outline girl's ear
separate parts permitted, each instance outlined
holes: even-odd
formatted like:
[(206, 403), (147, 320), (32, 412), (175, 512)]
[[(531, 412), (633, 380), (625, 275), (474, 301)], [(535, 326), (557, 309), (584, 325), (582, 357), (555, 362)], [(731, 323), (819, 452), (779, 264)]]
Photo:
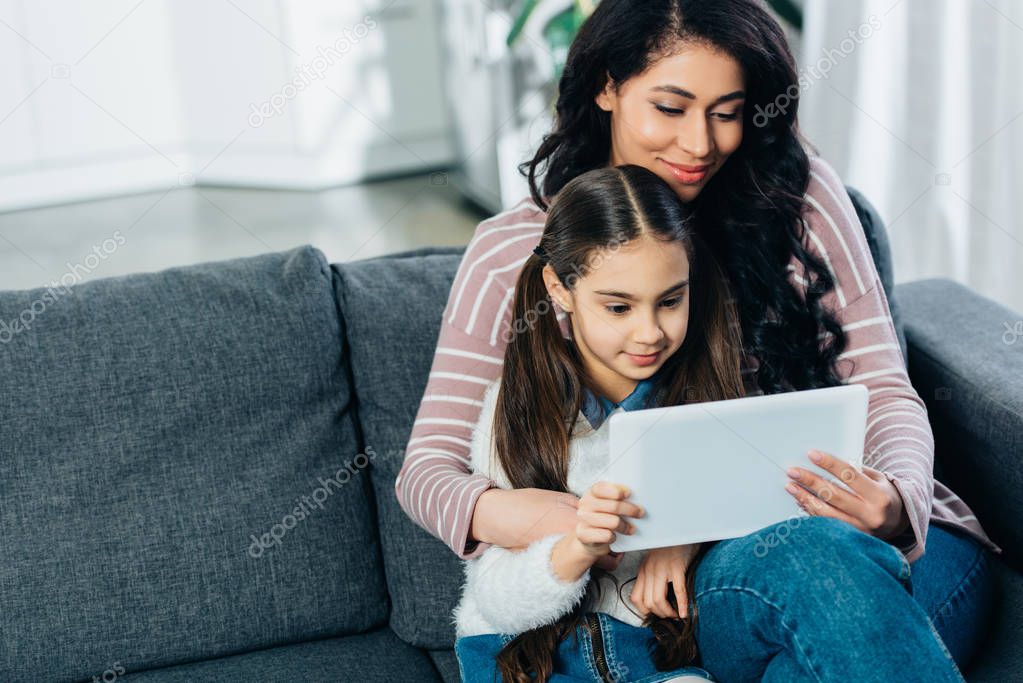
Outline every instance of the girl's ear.
[(542, 272), (545, 285), (548, 293), (553, 300), (566, 312), (572, 313), (571, 298), (571, 293), (565, 288), (552, 267), (549, 264), (544, 266)]
[(609, 74), (606, 74), (606, 79), (604, 87), (601, 91), (595, 98), (595, 102), (599, 108), (605, 111), (612, 111), (616, 96), (614, 87), (614, 83)]

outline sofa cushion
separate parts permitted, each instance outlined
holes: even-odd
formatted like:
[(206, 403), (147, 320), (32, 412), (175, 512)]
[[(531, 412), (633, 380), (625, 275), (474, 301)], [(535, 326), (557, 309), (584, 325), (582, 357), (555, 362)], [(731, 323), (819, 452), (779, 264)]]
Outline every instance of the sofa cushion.
[(463, 249), (451, 248), (402, 254), (332, 266), (350, 351), (358, 418), (366, 448), (377, 452), (371, 467), (388, 587), (392, 602), (390, 624), (399, 637), (416, 646), (433, 649), (452, 648), (455, 639), (451, 613), (457, 602), (463, 575), (461, 562), (447, 546), (413, 523), (400, 508), (393, 485), (402, 465), (404, 452), (425, 387), (436, 345), (443, 310)]
[[(301, 640), (363, 631), (386, 621), (387, 600), (367, 478), (360, 475), (343, 343), (329, 269), (321, 253), (305, 247), (284, 253), (83, 283), (67, 293), (41, 290), (0, 293), (0, 318), (11, 332), (0, 336), (0, 534), (5, 552), (0, 560), (0, 680), (80, 680), (105, 670), (116, 660), (129, 672)], [(262, 544), (264, 534), (275, 533), (280, 542)], [(21, 318), (28, 328), (15, 330), (10, 321)]]
[[(426, 653), (404, 643), (386, 626), (369, 633), (301, 643), (127, 675), (122, 679), (131, 683), (193, 683), (197, 681), (215, 681), (219, 683), (291, 683), (335, 683), (342, 680), (363, 683), (393, 683), (397, 681), (422, 682), (443, 681)], [(114, 676), (105, 677), (99, 672), (99, 680), (115, 680)]]

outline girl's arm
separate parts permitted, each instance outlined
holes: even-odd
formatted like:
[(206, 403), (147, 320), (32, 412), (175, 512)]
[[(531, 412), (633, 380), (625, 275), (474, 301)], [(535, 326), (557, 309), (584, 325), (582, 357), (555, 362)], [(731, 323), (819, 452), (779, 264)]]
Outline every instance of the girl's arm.
[(601, 481), (595, 483), (581, 499), (574, 530), (567, 533), (549, 535), (533, 543), (523, 552), (515, 552), (493, 545), (479, 558), (468, 562), (466, 590), (471, 591), (478, 610), (491, 626), (503, 633), (518, 633), (551, 623), (572, 610), (584, 596), (592, 565), (607, 554), (617, 533), (633, 534), (636, 527), (622, 517), (628, 512), (639, 516), (637, 507), (626, 500), (628, 493), (622, 486)]
[(495, 545), (491, 546), (479, 557), (468, 561), (466, 569), (466, 590), (473, 590), (473, 598), (482, 617), (500, 633), (515, 634), (552, 623), (572, 610), (584, 597), (594, 559), (574, 545), (572, 535), (560, 533), (547, 536), (533, 543), (523, 551), (515, 552)]
[(833, 170), (820, 159), (811, 158), (812, 175), (807, 195), (812, 210), (807, 217), (808, 246), (830, 266), (837, 283), (836, 291), (824, 300), (834, 311), (848, 338), (847, 347), (837, 366), (844, 383), (862, 383), (870, 391), (865, 442), (864, 464), (884, 473), (899, 492), (911, 526), (898, 538), (887, 539), (902, 551), (910, 563), (922, 555), (933, 501), (933, 437), (924, 404), (910, 383), (885, 294), (861, 226), (844, 187)]

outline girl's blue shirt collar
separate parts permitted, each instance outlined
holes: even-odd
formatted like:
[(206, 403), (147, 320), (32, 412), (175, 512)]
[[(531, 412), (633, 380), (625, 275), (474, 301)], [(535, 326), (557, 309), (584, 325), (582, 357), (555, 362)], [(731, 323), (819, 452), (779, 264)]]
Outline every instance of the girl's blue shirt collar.
[(597, 430), (612, 411), (619, 407), (627, 411), (642, 409), (649, 407), (648, 402), (652, 397), (655, 386), (655, 376), (639, 381), (633, 391), (619, 403), (615, 403), (602, 396), (596, 396), (585, 385), (582, 389), (582, 412), (593, 429)]

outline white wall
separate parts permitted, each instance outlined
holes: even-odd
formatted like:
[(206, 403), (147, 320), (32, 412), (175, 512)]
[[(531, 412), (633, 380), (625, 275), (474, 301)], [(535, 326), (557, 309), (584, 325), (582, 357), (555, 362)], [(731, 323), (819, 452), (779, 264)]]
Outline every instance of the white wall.
[(249, 185), (313, 189), (352, 182), (371, 176), (436, 167), (451, 162), (452, 151), (443, 95), (437, 9), (434, 0), (206, 0), (97, 0), (87, 4), (61, 0), (0, 0), (0, 62), (11, 66), (0, 71), (0, 210), (189, 184)]

